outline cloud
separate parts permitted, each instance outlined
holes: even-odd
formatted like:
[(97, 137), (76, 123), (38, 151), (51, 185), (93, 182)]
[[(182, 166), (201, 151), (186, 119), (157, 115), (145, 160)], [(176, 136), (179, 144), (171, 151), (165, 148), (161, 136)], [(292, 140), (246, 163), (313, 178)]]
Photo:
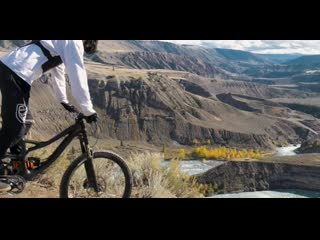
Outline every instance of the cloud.
[(234, 49), (248, 51), (256, 53), (262, 53), (285, 54), (293, 53), (308, 54), (320, 54), (320, 40), (163, 40), (179, 44), (185, 44), (198, 45), (207, 47), (220, 48)]

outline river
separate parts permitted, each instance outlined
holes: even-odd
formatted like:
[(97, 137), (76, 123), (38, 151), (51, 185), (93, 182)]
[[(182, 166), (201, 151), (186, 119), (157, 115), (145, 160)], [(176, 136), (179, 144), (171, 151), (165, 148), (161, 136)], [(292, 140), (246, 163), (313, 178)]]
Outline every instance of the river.
[(320, 192), (314, 192), (302, 190), (277, 190), (275, 191), (267, 191), (247, 192), (240, 193), (226, 194), (216, 195), (209, 198), (320, 198)]
[(276, 156), (291, 156), (296, 155), (295, 150), (299, 148), (301, 145), (302, 144), (298, 144), (296, 145), (290, 145), (286, 147), (280, 147), (276, 148), (275, 153)]
[[(320, 192), (313, 192), (301, 190), (279, 190), (275, 191), (266, 191), (248, 192), (229, 194), (224, 194), (216, 195), (209, 198), (320, 198)], [(219, 165), (223, 164), (223, 161), (218, 161), (214, 160), (204, 161), (198, 160), (194, 159), (196, 160), (191, 160), (181, 161), (181, 171), (188, 174), (193, 175), (205, 172), (210, 169)], [(300, 144), (296, 145), (290, 145), (286, 147), (280, 147), (276, 149), (274, 155), (277, 156), (289, 156), (296, 155), (295, 150), (301, 146)]]
[[(181, 161), (181, 171), (188, 174), (193, 175), (205, 172), (210, 169), (214, 167), (216, 167), (224, 163), (224, 161), (220, 161), (212, 160), (204, 161), (195, 159), (193, 160), (189, 160)], [(276, 148), (274, 155), (277, 156), (289, 156), (296, 155), (295, 150), (301, 146), (300, 144), (298, 145), (290, 145), (286, 147), (282, 147)]]

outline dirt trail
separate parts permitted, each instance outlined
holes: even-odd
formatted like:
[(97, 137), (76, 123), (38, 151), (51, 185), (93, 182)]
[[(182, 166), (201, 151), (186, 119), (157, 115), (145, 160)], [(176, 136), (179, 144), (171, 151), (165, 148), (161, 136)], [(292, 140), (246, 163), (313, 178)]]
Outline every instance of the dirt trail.
[(58, 198), (59, 196), (59, 192), (58, 188), (50, 187), (48, 187), (44, 185), (37, 182), (28, 182), (25, 189), (22, 193), (16, 195), (6, 194), (2, 194), (1, 193), (0, 198)]

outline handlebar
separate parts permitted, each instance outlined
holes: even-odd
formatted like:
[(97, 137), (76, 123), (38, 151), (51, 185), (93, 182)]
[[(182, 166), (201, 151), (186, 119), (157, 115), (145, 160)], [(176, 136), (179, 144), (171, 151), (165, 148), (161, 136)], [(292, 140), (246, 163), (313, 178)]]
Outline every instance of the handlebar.
[[(82, 113), (79, 113), (76, 118), (77, 123), (78, 122), (82, 120), (86, 120), (86, 122), (90, 124), (94, 122), (97, 123), (98, 117), (96, 114), (92, 116), (86, 116)], [(92, 118), (93, 116), (93, 120)]]
[(76, 121), (80, 121), (84, 119), (85, 121), (86, 118), (82, 113), (78, 112), (77, 113)]
[(82, 113), (74, 106), (70, 104), (66, 103), (61, 103), (64, 108), (70, 113), (74, 113), (77, 114), (76, 121), (78, 122), (84, 119), (88, 123), (92, 123), (93, 121), (96, 122), (97, 120), (97, 116), (98, 115), (94, 114), (90, 116), (86, 116)]

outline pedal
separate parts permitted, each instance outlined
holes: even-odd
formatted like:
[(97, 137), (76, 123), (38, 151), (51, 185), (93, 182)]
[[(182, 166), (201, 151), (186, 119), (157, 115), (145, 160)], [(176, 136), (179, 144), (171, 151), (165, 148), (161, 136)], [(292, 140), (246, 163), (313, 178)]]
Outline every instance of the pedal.
[(39, 158), (31, 157), (26, 161), (26, 166), (28, 170), (31, 170), (36, 168), (39, 167), (41, 162)]

